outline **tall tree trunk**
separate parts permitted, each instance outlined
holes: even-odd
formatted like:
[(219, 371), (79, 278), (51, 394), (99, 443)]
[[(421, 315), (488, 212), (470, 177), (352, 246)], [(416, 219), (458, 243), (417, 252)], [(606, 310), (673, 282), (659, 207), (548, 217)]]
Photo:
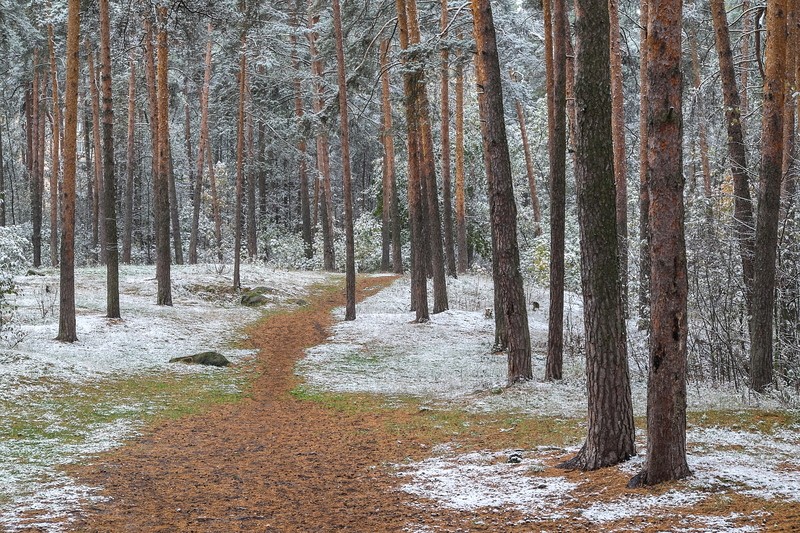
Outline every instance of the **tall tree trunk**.
[(795, 160), (795, 100), (793, 96), (796, 90), (796, 53), (798, 32), (795, 2), (790, 0), (787, 4), (787, 39), (785, 73), (785, 95), (783, 133), (782, 182), (782, 193), (781, 220), (785, 219), (793, 205), (796, 188), (796, 175), (792, 168)]
[(764, 80), (764, 89), (760, 186), (758, 192), (752, 303), (750, 362), (750, 375), (751, 387), (758, 392), (763, 392), (773, 379), (773, 311), (775, 300), (775, 284), (778, 222), (779, 216), (783, 142), (783, 115), (785, 96), (784, 83), (787, 39), (786, 32), (786, 0), (773, 0), (768, 2), (767, 17), (766, 74)]
[(128, 91), (128, 117), (127, 132), (126, 165), (125, 206), (125, 212), (122, 262), (127, 264), (131, 263), (133, 227), (134, 195), (134, 162), (136, 107), (135, 96), (136, 98), (136, 74), (135, 61), (132, 54), (129, 63), (130, 67), (130, 71)]
[(216, 183), (216, 179), (215, 164), (210, 134), (210, 131), (206, 141), (206, 153), (209, 175), (209, 187), (211, 195), (212, 209), (212, 215), (214, 222), (214, 229), (215, 241), (217, 252), (217, 260), (221, 262), (224, 260), (222, 237), (222, 224), (220, 208), (219, 196)]
[(750, 51), (751, 34), (753, 30), (754, 22), (754, 16), (750, 12), (750, 0), (742, 0), (741, 8), (742, 16), (742, 23), (740, 43), (741, 61), (740, 77), (741, 115), (746, 117), (749, 112), (749, 101), (748, 97), (749, 91), (749, 77), (751, 56)]
[(246, 219), (247, 223), (247, 246), (248, 258), (251, 262), (255, 260), (258, 254), (257, 239), (258, 234), (256, 223), (256, 171), (254, 163), (254, 130), (253, 101), (250, 87), (249, 76), (246, 77), (247, 119), (247, 139), (246, 162), (247, 194)]
[(798, 239), (796, 229), (786, 225), (794, 220), (796, 209), (797, 171), (795, 156), (795, 97), (798, 77), (797, 75), (798, 3), (790, 0), (787, 4), (787, 25), (788, 29), (786, 55), (786, 95), (784, 109), (782, 175), (782, 194), (780, 212), (780, 222), (782, 227), (778, 260), (778, 308), (776, 314), (778, 318), (777, 331), (778, 337), (776, 359), (776, 367), (780, 373), (786, 373), (786, 363), (792, 360), (792, 353), (796, 350), (798, 338), (798, 309), (797, 305), (798, 293), (796, 286), (798, 274), (797, 255), (796, 247)]
[[(158, 200), (157, 190), (159, 179), (160, 151), (158, 117), (159, 110), (155, 53), (153, 42), (154, 38), (152, 24), (148, 18), (144, 20), (145, 30), (144, 48), (146, 85), (148, 94), (148, 109), (150, 128), (152, 159), (151, 176), (153, 195), (153, 208)], [(157, 244), (159, 240), (158, 233), (160, 228), (158, 221), (159, 214), (154, 207), (152, 221), (153, 239)], [(148, 259), (150, 254), (148, 244)]]
[(170, 227), (176, 264), (181, 265), (184, 263), (178, 204), (177, 197), (176, 183), (174, 169), (174, 164), (171, 149), (171, 142), (169, 132), (169, 128), (167, 128), (163, 140), (159, 134), (159, 141), (165, 143), (166, 147), (168, 166), (168, 172), (167, 176), (168, 182), (169, 211)]
[(619, 271), (623, 303), (623, 313), (628, 317), (628, 229), (627, 204), (628, 200), (627, 187), (627, 167), (625, 137), (624, 91), (622, 69), (622, 60), (620, 44), (619, 0), (608, 0), (610, 28), (610, 54), (612, 109), (612, 128), (616, 193), (616, 214), (620, 267)]
[(684, 232), (683, 175), (682, 143), (683, 139), (681, 53), (682, 0), (653, 0), (650, 4), (647, 44), (648, 64), (647, 70), (648, 184), (650, 203), (649, 224), (651, 268), (650, 347), (647, 411), (647, 453), (643, 469), (629, 481), (629, 486), (652, 485), (685, 477), (691, 474), (686, 460), (687, 303), (688, 287)]
[(233, 254), (234, 258), (233, 289), (238, 291), (241, 287), (240, 274), (240, 262), (243, 219), (242, 210), (243, 204), (245, 133), (245, 106), (247, 66), (247, 60), (245, 51), (246, 43), (246, 37), (243, 33), (241, 40), (239, 78), (239, 99), (237, 133), (236, 190), (234, 217), (234, 245)]
[(110, 20), (108, 0), (99, 0), (101, 55), (101, 71), (103, 118), (104, 208), (105, 218), (104, 222), (107, 247), (107, 318), (120, 318), (119, 271), (119, 255), (116, 213), (116, 188), (114, 150), (114, 136), (113, 129), (114, 121), (111, 72), (110, 35)]
[[(404, 73), (404, 88), (406, 112), (408, 166), (408, 182), (407, 186), (408, 204), (411, 228), (411, 298), (412, 308), (415, 312), (415, 322), (422, 323), (429, 321), (429, 311), (427, 299), (426, 256), (424, 218), (421, 181), (418, 155), (420, 151), (419, 140), (419, 131), (418, 108), (415, 92), (418, 88), (418, 72), (407, 70)], [(404, 52), (408, 50), (410, 41), (406, 0), (396, 0), (400, 46)], [(402, 63), (407, 64), (408, 58), (403, 55)]]
[[(305, 256), (308, 260), (313, 258), (313, 235), (311, 221), (311, 211), (308, 181), (307, 160), (307, 141), (303, 132), (298, 140), (299, 162), (298, 172), (301, 215), (302, 232)], [(300, 74), (300, 64), (296, 49), (297, 41), (296, 33), (292, 33), (291, 37), (292, 51), (292, 62), (295, 73), (293, 83), (294, 87), (295, 107), (295, 114), (298, 125), (298, 131), (300, 132), (304, 115), (303, 97)], [(259, 125), (259, 158), (263, 166), (263, 123)], [(298, 31), (297, 13), (300, 9), (301, 1), (298, 0), (296, 9), (292, 16), (293, 28)], [(264, 176), (263, 172), (259, 175)]]
[(33, 252), (33, 266), (37, 269), (41, 264), (41, 235), (42, 213), (42, 191), (40, 187), (40, 179), (41, 169), (39, 161), (39, 151), (40, 137), (39, 132), (41, 125), (40, 115), (42, 114), (40, 108), (40, 80), (38, 64), (38, 48), (34, 50), (33, 61), (34, 72), (33, 76), (31, 104), (32, 108), (31, 117), (32, 144), (30, 153), (31, 163), (30, 183), (31, 199), (32, 242)]
[(576, 56), (575, 91), (577, 114), (576, 160), (576, 180), (581, 249), (581, 282), (584, 304), (584, 321), (588, 402), (588, 433), (586, 441), (578, 455), (560, 466), (592, 470), (622, 462), (634, 454), (634, 423), (628, 367), (619, 257), (613, 142), (612, 131), (612, 84), (609, 66), (610, 38), (609, 5), (606, 0), (576, 0)]
[(52, 267), (57, 266), (59, 257), (58, 244), (58, 201), (60, 158), (59, 152), (60, 132), (60, 125), (61, 121), (60, 114), (58, 79), (56, 65), (54, 47), (53, 27), (51, 23), (48, 27), (51, 79), (53, 102), (51, 161), (50, 192), (50, 257)]
[(693, 22), (688, 25), (687, 32), (692, 68), (692, 83), (694, 91), (696, 112), (698, 119), (698, 140), (700, 152), (701, 164), (701, 168), (703, 176), (703, 189), (705, 198), (710, 199), (712, 195), (712, 180), (710, 162), (708, 153), (709, 151), (704, 103), (701, 93), (701, 67), (698, 49), (697, 34), (697, 22)]
[(647, 44), (649, 13), (649, 1), (640, 3), (640, 91), (639, 137), (640, 141), (639, 152), (639, 176), (640, 180), (639, 197), (639, 285), (638, 298), (639, 330), (649, 329), (650, 313), (650, 259), (649, 209), (650, 203), (648, 185), (648, 178), (649, 174), (647, 152), (648, 154), (647, 99), (648, 84), (647, 71), (649, 58)]
[(504, 315), (508, 336), (508, 384), (532, 379), (530, 338), (524, 289), (519, 264), (519, 252), (517, 242), (516, 213), (510, 159), (505, 128), (500, 66), (491, 7), (489, 0), (473, 0), (472, 7), (477, 54), (476, 59), (476, 75), (482, 119), (483, 149), (487, 176), (492, 234), (498, 275), (494, 280), (495, 291), (500, 294), (501, 307), (496, 311)]
[(157, 43), (158, 66), (156, 76), (157, 115), (151, 118), (156, 121), (158, 129), (158, 172), (154, 178), (154, 213), (156, 232), (156, 259), (157, 305), (172, 305), (170, 268), (171, 270), (171, 260), (169, 239), (170, 235), (169, 181), (170, 165), (169, 142), (169, 114), (168, 61), (167, 8), (161, 6), (158, 10), (159, 29)]
[(384, 150), (383, 157), (383, 198), (382, 221), (382, 251), (381, 270), (389, 271), (391, 254), (392, 269), (396, 273), (403, 273), (402, 258), (400, 247), (400, 229), (399, 212), (396, 208), (399, 204), (396, 188), (394, 139), (392, 129), (393, 125), (390, 95), (390, 83), (389, 60), (390, 41), (386, 39), (381, 42), (380, 55), (382, 98), (382, 124), (381, 139)]
[(102, 153), (100, 117), (100, 99), (97, 76), (94, 59), (95, 52), (87, 39), (86, 44), (88, 60), (90, 91), (92, 102), (93, 137), (95, 157), (94, 185), (96, 221), (100, 250), (99, 260), (101, 264), (106, 264), (107, 256), (107, 241), (105, 221), (105, 195)]
[[(323, 259), (324, 269), (328, 271), (335, 271), (334, 232), (333, 225), (334, 213), (332, 199), (328, 136), (324, 125), (320, 126), (316, 139), (316, 151), (318, 171), (322, 178), (321, 190), (319, 195), (320, 205), (320, 215), (323, 233)], [(315, 79), (315, 94), (313, 100), (313, 111), (319, 117), (323, 109), (323, 89), (322, 84), (323, 68), (322, 59), (318, 53), (316, 45), (317, 33), (313, 29), (318, 21), (318, 15), (314, 14), (309, 16), (309, 26), (312, 30), (308, 35), (311, 60), (312, 74)]]
[(716, 39), (716, 45), (719, 61), (725, 111), (725, 120), (727, 131), (728, 149), (734, 192), (733, 230), (739, 246), (747, 306), (749, 310), (752, 291), (752, 282), (754, 274), (753, 259), (754, 244), (752, 228), (754, 227), (752, 207), (749, 186), (749, 179), (742, 121), (742, 107), (737, 86), (724, 0), (709, 0)]
[(455, 151), (455, 173), (456, 237), (458, 253), (458, 273), (466, 273), (468, 266), (467, 227), (466, 220), (465, 161), (464, 130), (464, 77), (462, 61), (458, 61), (455, 70)]
[(59, 323), (57, 340), (65, 342), (77, 341), (75, 305), (74, 254), (77, 132), (80, 18), (80, 0), (69, 0), (67, 21), (65, 114), (64, 149), (64, 169), (62, 193), (62, 214), (60, 260)]
[[(426, 88), (424, 71), (419, 71), (414, 94), (417, 104), (417, 114), (419, 130), (419, 138), (421, 150), (420, 173), (423, 191), (426, 201), (426, 227), (429, 233), (430, 256), (433, 278), (434, 301), (433, 310), (434, 314), (448, 310), (448, 305), (441, 219), (439, 211), (438, 192), (434, 156), (434, 151), (429, 112), (430, 107)], [(417, 45), (421, 43), (421, 37), (416, 5), (416, 0), (406, 0), (407, 18), (410, 44)]]
[(200, 101), (201, 113), (195, 183), (193, 193), (193, 213), (190, 237), (189, 258), (190, 264), (196, 264), (198, 260), (197, 250), (199, 237), (199, 223), (202, 201), (203, 173), (208, 141), (208, 105), (211, 68), (212, 26), (208, 24), (207, 32), (208, 36), (206, 46), (204, 74), (204, 79), (200, 94)]
[[(267, 171), (266, 146), (265, 137), (266, 127), (264, 121), (260, 119), (258, 127), (258, 156), (259, 166), (258, 179), (259, 201), (259, 219), (262, 223), (266, 221), (267, 207), (267, 194), (266, 179)], [(312, 224), (310, 229), (312, 237), (311, 239), (313, 243), (313, 226)]]
[[(192, 135), (192, 120), (189, 102), (189, 77), (187, 72), (184, 77), (184, 145), (186, 152), (186, 158), (189, 175), (190, 193), (193, 210), (192, 222), (194, 222), (194, 206), (197, 204), (199, 208), (199, 202), (195, 202), (196, 195), (195, 191), (199, 190), (202, 191), (202, 177), (196, 177), (195, 169), (191, 165), (193, 158)], [(188, 264), (196, 264), (197, 260), (196, 252), (196, 235), (194, 235), (194, 227), (190, 225), (190, 238), (188, 254)], [(200, 149), (198, 139), (198, 153), (203, 153)], [(194, 243), (194, 250), (191, 249)], [(202, 162), (200, 166), (202, 171)], [(195, 238), (193, 242), (193, 235)]]
[[(454, 242), (452, 202), (452, 189), (450, 164), (451, 160), (450, 139), (449, 64), (449, 50), (443, 46), (441, 53), (441, 140), (442, 175), (444, 242), (447, 272), (450, 277), (457, 277)], [(441, 36), (446, 37), (448, 24), (447, 9), (447, 0), (442, 0), (441, 27)]]
[(351, 167), (349, 147), (349, 127), (345, 64), (341, 9), (339, 0), (333, 0), (333, 16), (336, 47), (339, 96), (340, 119), (343, 173), (343, 183), (344, 221), (346, 245), (346, 305), (345, 320), (356, 320), (355, 283), (354, 237), (353, 228), (353, 211), (351, 185)]
[(529, 143), (525, 118), (524, 111), (521, 101), (516, 100), (515, 105), (521, 136), (526, 165), (526, 173), (528, 181), (529, 191), (533, 213), (535, 226), (534, 235), (538, 237), (542, 233), (541, 224), (541, 209), (537, 190), (534, 166)]
[(562, 378), (563, 352), (564, 276), (566, 161), (566, 57), (567, 24), (566, 5), (564, 0), (554, 0), (550, 27), (552, 32), (551, 41), (551, 83), (547, 84), (551, 90), (548, 105), (552, 107), (552, 119), (549, 123), (548, 141), (550, 172), (550, 216), (551, 238), (550, 276), (550, 300), (547, 357), (545, 372), (545, 380), (558, 380)]
[(91, 102), (87, 92), (83, 96), (84, 106), (83, 129), (85, 162), (86, 186), (86, 213), (87, 229), (91, 236), (89, 257), (95, 262), (99, 259), (96, 252), (99, 245), (99, 236), (96, 217), (96, 207), (94, 191), (94, 164), (92, 158), (92, 143), (90, 139), (90, 134), (92, 129)]

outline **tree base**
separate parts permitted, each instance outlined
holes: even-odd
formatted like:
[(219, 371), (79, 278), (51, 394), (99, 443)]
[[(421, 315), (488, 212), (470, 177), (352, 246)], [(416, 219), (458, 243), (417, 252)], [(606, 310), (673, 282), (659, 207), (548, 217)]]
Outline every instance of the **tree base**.
[(633, 489), (648, 486), (653, 486), (663, 482), (679, 480), (690, 476), (691, 472), (687, 466), (674, 473), (663, 473), (665, 474), (657, 477), (651, 476), (647, 468), (644, 468), (637, 474), (630, 479), (626, 486)]

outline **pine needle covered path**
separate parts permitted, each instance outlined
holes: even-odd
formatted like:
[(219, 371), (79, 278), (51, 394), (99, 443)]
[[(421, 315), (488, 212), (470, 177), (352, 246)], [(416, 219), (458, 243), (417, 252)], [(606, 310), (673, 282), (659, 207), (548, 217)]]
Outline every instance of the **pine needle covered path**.
[[(397, 481), (374, 467), (388, 461), (398, 461), (406, 457), (405, 445), (385, 431), (380, 414), (348, 413), (296, 398), (290, 393), (299, 383), (292, 369), (305, 348), (323, 342), (334, 319), (330, 310), (343, 304), (343, 291), (326, 290), (313, 297), (308, 305), (299, 310), (270, 316), (248, 330), (252, 344), (258, 349), (259, 376), (253, 384), (251, 397), (236, 403), (217, 407), (203, 414), (163, 423), (135, 441), (107, 455), (77, 472), (84, 482), (99, 485), (108, 501), (92, 506), (70, 526), (76, 531), (312, 531), (343, 529), (359, 531), (400, 531), (419, 513), (408, 504), (409, 496), (392, 489)], [(390, 283), (394, 277), (359, 278), (358, 289), (359, 298)]]

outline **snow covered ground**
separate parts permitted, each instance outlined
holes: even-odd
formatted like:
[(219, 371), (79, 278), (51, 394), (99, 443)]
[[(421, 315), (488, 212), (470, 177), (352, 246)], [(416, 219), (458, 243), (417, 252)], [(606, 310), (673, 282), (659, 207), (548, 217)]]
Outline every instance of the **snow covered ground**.
[[(19, 344), (0, 347), (0, 526), (13, 530), (21, 523), (20, 517), (30, 510), (46, 511), (39, 517), (65, 516), (81, 502), (94, 498), (91, 487), (78, 486), (55, 467), (110, 449), (135, 432), (141, 423), (141, 415), (159, 409), (159, 397), (113, 396), (93, 407), (92, 423), (82, 427), (78, 418), (86, 386), (99, 391), (104, 383), (114, 383), (140, 376), (207, 375), (207, 387), (236, 388), (237, 380), (215, 368), (168, 364), (169, 358), (217, 349), (235, 364), (252, 353), (234, 346), (243, 336), (242, 327), (258, 318), (265, 308), (254, 309), (241, 306), (228, 289), (232, 284), (230, 269), (221, 271), (214, 265), (172, 266), (173, 307), (156, 306), (156, 286), (154, 266), (122, 266), (120, 277), (122, 320), (105, 319), (105, 268), (78, 269), (76, 276), (77, 342), (70, 344), (54, 341), (58, 328), (58, 271), (42, 269), (43, 276), (17, 276), (18, 294), (11, 301), (17, 306), (15, 326)], [(282, 272), (260, 265), (242, 264), (242, 287), (266, 286), (275, 289), (271, 295), (275, 300), (267, 309), (306, 295), (310, 285), (329, 279), (326, 274), (309, 272)]]
[[(37, 510), (39, 518), (63, 517), (97, 496), (92, 487), (79, 486), (56, 468), (110, 448), (137, 431), (141, 414), (159, 409), (159, 398), (112, 396), (94, 409), (95, 422), (81, 426), (64, 407), (92, 387), (120, 383), (138, 376), (207, 376), (208, 386), (234, 390), (242, 382), (223, 378), (219, 370), (167, 364), (169, 358), (217, 348), (235, 362), (248, 358), (248, 351), (235, 348), (244, 325), (258, 318), (261, 311), (242, 307), (227, 289), (231, 273), (206, 265), (173, 268), (173, 308), (154, 306), (156, 286), (153, 267), (124, 267), (121, 274), (123, 320), (105, 319), (105, 269), (79, 269), (77, 276), (78, 342), (71, 345), (54, 342), (57, 331), (57, 271), (44, 270), (44, 276), (18, 277), (17, 326), (22, 340), (12, 348), (0, 349), (0, 526), (13, 531), (26, 521), (26, 512)], [(567, 294), (565, 380), (557, 385), (538, 380), (506, 390), (506, 358), (491, 353), (493, 321), (484, 317), (484, 309), (492, 307), (491, 282), (487, 276), (465, 276), (449, 282), (450, 311), (433, 316), (428, 324), (411, 324), (408, 279), (402, 279), (358, 305), (356, 322), (338, 322), (328, 343), (310, 349), (297, 368), (311, 387), (332, 391), (368, 392), (392, 396), (416, 396), (432, 409), (453, 408), (479, 413), (511, 413), (529, 417), (546, 416), (577, 421), (586, 414), (580, 297)], [(685, 515), (682, 531), (758, 531), (762, 516), (757, 513), (747, 521), (735, 513), (716, 515), (692, 512), (692, 507), (729, 492), (767, 500), (800, 502), (800, 426), (761, 429), (757, 423), (725, 428), (702, 424), (690, 427), (688, 436), (693, 477), (656, 496), (628, 492), (588, 504), (578, 504), (582, 483), (549, 468), (555, 458), (575, 449), (534, 448), (522, 450), (460, 450), (457, 444), (436, 446), (426, 459), (394, 467), (407, 492), (427, 499), (430, 505), (460, 510), (515, 509), (528, 520), (569, 519), (613, 531), (615, 521), (656, 519), (660, 516)], [(328, 280), (329, 275), (307, 272), (279, 272), (263, 266), (243, 265), (242, 285), (275, 287), (274, 306), (305, 296), (310, 285)], [(690, 383), (690, 410), (785, 409), (778, 399), (751, 396), (729, 388)], [(547, 314), (547, 290), (532, 288), (527, 296), (534, 353), (534, 376), (543, 375)], [(631, 342), (631, 373), (635, 412), (644, 415), (646, 390), (644, 357), (635, 337)], [(626, 477), (641, 467), (642, 454), (618, 468)], [(505, 461), (514, 452), (522, 458), (518, 464)], [(636, 445), (643, 454), (644, 442), (640, 433)]]
[[(584, 417), (586, 410), (584, 363), (579, 341), (581, 302), (576, 295), (567, 295), (567, 345), (563, 383), (542, 382), (547, 330), (547, 296), (543, 290), (534, 290), (528, 295), (530, 326), (534, 351), (534, 381), (506, 390), (506, 358), (491, 354), (493, 321), (484, 317), (484, 309), (492, 306), (490, 279), (478, 276), (466, 276), (448, 282), (451, 310), (433, 316), (429, 324), (412, 324), (414, 315), (408, 311), (409, 279), (403, 279), (358, 305), (356, 322), (338, 322), (328, 343), (310, 349), (297, 370), (311, 386), (328, 391), (377, 393), (392, 396), (415, 395), (434, 407), (454, 407), (470, 411), (518, 413), (529, 416)], [(693, 477), (661, 496), (627, 495), (613, 501), (584, 506), (567, 505), (571, 518), (608, 529), (613, 521), (636, 517), (650, 521), (690, 507), (718, 492), (730, 491), (767, 500), (800, 502), (800, 425), (769, 432), (753, 428), (689, 427), (688, 439)], [(507, 464), (503, 459), (514, 451), (504, 450), (462, 453), (446, 446), (435, 449), (432, 457), (410, 465), (398, 465), (398, 474), (408, 481), (402, 490), (431, 499), (432, 505), (468, 511), (485, 508), (514, 508), (539, 521), (564, 517), (565, 505), (577, 485), (558, 475), (540, 476), (541, 465), (555, 459), (553, 450), (524, 450), (522, 464)], [(714, 410), (787, 409), (779, 400), (750, 395), (729, 387), (714, 387), (703, 383), (689, 385), (689, 409), (695, 411)], [(742, 526), (742, 517), (734, 513), (729, 516), (691, 516), (679, 529), (702, 531), (758, 531), (759, 517)], [(631, 351), (631, 372), (634, 407), (637, 417), (646, 414), (646, 371), (634, 345)], [(638, 435), (637, 446), (641, 454), (619, 468), (632, 475), (641, 465), (645, 448), (644, 435)], [(542, 304), (536, 310), (533, 301)], [(574, 450), (560, 450), (561, 455)]]

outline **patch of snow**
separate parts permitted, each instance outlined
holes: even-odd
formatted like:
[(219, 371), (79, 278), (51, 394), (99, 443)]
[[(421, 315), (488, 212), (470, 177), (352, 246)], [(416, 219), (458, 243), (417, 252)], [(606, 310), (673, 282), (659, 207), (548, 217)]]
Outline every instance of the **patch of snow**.
[(664, 515), (658, 511), (663, 509), (669, 512), (671, 508), (690, 507), (705, 499), (706, 495), (695, 492), (686, 492), (671, 490), (663, 494), (650, 496), (627, 496), (610, 502), (596, 503), (581, 511), (580, 514), (591, 522), (609, 522), (641, 516), (650, 516), (655, 517)]
[[(716, 490), (723, 488), (765, 499), (778, 499), (800, 503), (800, 439), (797, 431), (782, 430), (770, 435), (762, 433), (740, 431), (723, 428), (694, 428), (688, 432), (687, 439), (692, 446), (688, 461), (694, 475), (689, 481), (691, 486)], [(793, 465), (793, 469), (781, 468), (781, 465)]]
[[(557, 383), (543, 382), (548, 328), (548, 293), (544, 288), (528, 288), (528, 317), (533, 351), (532, 360), (534, 380), (506, 389), (507, 363), (505, 356), (491, 353), (494, 336), (494, 321), (484, 316), (484, 310), (493, 306), (491, 277), (482, 275), (466, 275), (448, 280), (449, 310), (435, 315), (425, 324), (413, 323), (415, 314), (409, 310), (410, 281), (407, 276), (357, 305), (356, 321), (338, 322), (326, 343), (309, 349), (297, 369), (310, 385), (326, 390), (341, 392), (364, 392), (391, 395), (413, 395), (438, 401), (452, 403), (469, 410), (485, 412), (508, 411), (541, 416), (584, 418), (587, 407), (582, 332), (582, 301), (578, 295), (567, 293), (565, 297), (565, 325), (567, 340), (564, 357), (564, 379)], [(778, 401), (744, 394), (730, 386), (690, 385), (688, 391), (689, 410), (782, 407)], [(638, 417), (646, 414), (646, 373), (640, 368), (642, 355), (630, 348), (631, 383), (634, 411)], [(631, 339), (638, 338), (632, 321)], [(334, 315), (341, 316), (344, 312), (337, 310)]]
[(492, 452), (485, 451), (456, 455), (447, 455), (430, 458), (417, 463), (400, 467), (399, 475), (410, 478), (409, 482), (400, 488), (407, 493), (434, 500), (441, 506), (460, 511), (473, 511), (480, 508), (512, 508), (544, 518), (556, 519), (565, 516), (559, 509), (564, 500), (569, 498), (568, 493), (577, 485), (561, 477), (546, 477), (530, 475), (539, 468), (531, 468), (531, 462), (526, 459), (517, 464), (507, 463), (506, 459), (513, 453), (521, 453), (517, 451)]
[[(120, 272), (121, 321), (106, 319), (105, 268), (79, 268), (76, 273), (76, 302), (78, 342), (71, 344), (54, 341), (58, 328), (58, 272), (54, 269), (42, 269), (43, 276), (16, 276), (18, 292), (11, 302), (17, 307), (15, 326), (22, 335), (22, 341), (12, 348), (0, 348), (0, 437), (0, 526), (10, 530), (32, 527), (47, 531), (61, 530), (47, 520), (67, 517), (93, 496), (91, 488), (81, 486), (57, 470), (57, 465), (73, 463), (109, 449), (135, 433), (140, 426), (136, 413), (153, 411), (155, 405), (121, 405), (103, 409), (130, 414), (122, 418), (109, 416), (112, 421), (77, 429), (62, 420), (64, 414), (58, 410), (60, 397), (74, 392), (75, 386), (106, 380), (123, 379), (138, 375), (204, 373), (212, 375), (220, 369), (167, 363), (170, 358), (210, 350), (220, 351), (235, 364), (254, 352), (233, 347), (243, 338), (242, 326), (259, 318), (263, 311), (307, 295), (310, 286), (331, 278), (325, 273), (277, 271), (261, 264), (242, 264), (241, 271), (242, 287), (270, 286), (273, 303), (256, 309), (239, 306), (238, 297), (229, 290), (233, 281), (225, 270), (214, 265), (171, 266), (173, 306), (156, 306), (155, 266), (122, 266)], [(44, 431), (15, 435), (13, 420), (32, 421), (43, 425)], [(34, 510), (42, 523), (28, 524), (24, 515)]]

